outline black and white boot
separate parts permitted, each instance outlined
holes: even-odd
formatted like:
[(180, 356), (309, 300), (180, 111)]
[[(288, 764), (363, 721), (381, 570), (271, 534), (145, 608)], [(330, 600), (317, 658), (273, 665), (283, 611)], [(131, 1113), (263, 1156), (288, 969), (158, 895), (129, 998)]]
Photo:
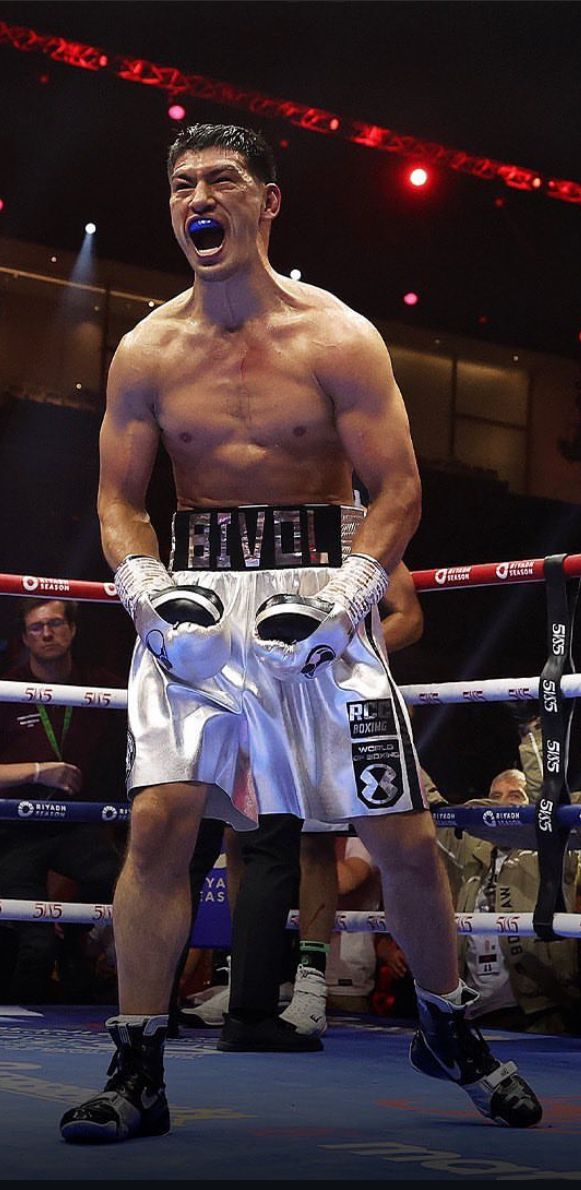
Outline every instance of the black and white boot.
[(163, 1069), (163, 1050), (167, 1029), (167, 1016), (118, 1016), (107, 1021), (106, 1025), (117, 1049), (108, 1071), (109, 1077), (102, 1092), (65, 1113), (60, 1122), (60, 1130), (65, 1141), (72, 1143), (112, 1143), (142, 1136), (162, 1135), (170, 1130), (170, 1117), (165, 1092)]
[(466, 1010), (479, 996), (462, 983), (461, 1003), (457, 1005), (446, 998), (416, 987), (419, 1016), (419, 1028), (411, 1042), (410, 1061), (415, 1069), (429, 1076), (454, 1081), (464, 1090), (481, 1113), (499, 1124), (522, 1128), (536, 1125), (542, 1118), (542, 1107), (533, 1091), (519, 1074), (516, 1064), (511, 1061), (503, 1063), (494, 1057), (479, 1030), (466, 1020)]

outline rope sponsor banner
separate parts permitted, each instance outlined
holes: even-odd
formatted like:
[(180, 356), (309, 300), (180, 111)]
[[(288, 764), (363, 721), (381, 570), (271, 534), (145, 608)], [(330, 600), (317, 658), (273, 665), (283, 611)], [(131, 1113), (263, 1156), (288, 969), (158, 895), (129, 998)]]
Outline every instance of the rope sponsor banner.
[(47, 797), (47, 799), (0, 799), (0, 821), (20, 820), (33, 821), (70, 821), (80, 823), (126, 821), (130, 818), (131, 807), (129, 803), (103, 803), (79, 802)]
[[(98, 803), (69, 801), (62, 799), (24, 799), (0, 799), (0, 820), (58, 820), (90, 823), (127, 820), (131, 812), (131, 804), (127, 802)], [(439, 806), (431, 812), (437, 827), (467, 830), (471, 827), (510, 828), (533, 825), (535, 821), (535, 806), (466, 806)], [(581, 826), (581, 803), (559, 807), (557, 811), (557, 821), (571, 830)]]
[[(545, 578), (545, 558), (539, 558), (432, 568), (411, 572), (415, 587), (419, 592), (498, 585), (502, 586), (534, 582), (543, 582)], [(113, 582), (102, 582), (0, 573), (0, 595), (13, 595), (60, 599), (67, 598), (76, 600), (120, 604)], [(563, 570), (566, 578), (581, 577), (581, 555), (571, 554), (565, 558)]]
[[(414, 571), (412, 576), (417, 591), (429, 591), (484, 586), (509, 585), (545, 581), (545, 558), (501, 562), (479, 563)], [(568, 578), (581, 576), (581, 555), (567, 555), (564, 567), (564, 575)]]
[(2, 680), (0, 684), (0, 702), (4, 702), (60, 705), (76, 707), (89, 707), (93, 709), (127, 709), (127, 690), (119, 688), (84, 687), (72, 685), (33, 683)]
[[(0, 921), (43, 921), (62, 924), (90, 924), (113, 921), (113, 910), (111, 905), (36, 901), (2, 898), (0, 902)], [(494, 935), (508, 937), (537, 937), (532, 913), (465, 913), (455, 915), (458, 933), (462, 935), (470, 934), (474, 936)], [(389, 922), (384, 913), (372, 911), (344, 911), (336, 913), (334, 931), (342, 933), (389, 933)], [(581, 916), (577, 914), (555, 914), (555, 927), (561, 937), (581, 938)], [(287, 919), (287, 928), (294, 930), (299, 928), (299, 910), (292, 910)], [(206, 941), (206, 946), (217, 946), (217, 941)]]
[(28, 922), (45, 921), (50, 923), (71, 924), (82, 924), (111, 922), (113, 914), (111, 905), (103, 904), (88, 904), (61, 902), (32, 901), (19, 899), (1, 898), (0, 903), (0, 921), (24, 921)]
[[(516, 677), (454, 682), (405, 685), (398, 687), (408, 705), (454, 704), (514, 700), (525, 701), (538, 699), (539, 677)], [(127, 691), (119, 688), (83, 687), (68, 685), (17, 682), (2, 680), (0, 684), (0, 702), (29, 703), (41, 703), (97, 709), (114, 709), (125, 710), (127, 706)], [(581, 674), (568, 674), (561, 679), (561, 693), (565, 699), (581, 697)]]
[(66, 599), (97, 602), (120, 603), (113, 582), (100, 582), (26, 575), (17, 575), (0, 573), (0, 594), (60, 600)]
[[(418, 705), (510, 701), (526, 701), (537, 700), (539, 692), (539, 677), (518, 677), (435, 683), (404, 685), (398, 687), (408, 705)], [(561, 679), (561, 692), (563, 697), (569, 699), (581, 697), (581, 674), (568, 674)]]

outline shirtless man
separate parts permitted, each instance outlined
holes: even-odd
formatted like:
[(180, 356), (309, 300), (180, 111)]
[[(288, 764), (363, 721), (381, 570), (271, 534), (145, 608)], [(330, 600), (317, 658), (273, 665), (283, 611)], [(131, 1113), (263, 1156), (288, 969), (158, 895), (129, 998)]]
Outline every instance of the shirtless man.
[[(188, 864), (203, 813), (247, 830), (261, 811), (329, 821), (351, 821), (381, 872), (393, 928), (416, 979), (421, 1022), (410, 1053), (416, 1069), (461, 1083), (482, 1114), (518, 1127), (539, 1122), (541, 1106), (512, 1063), (500, 1064), (464, 1020), (464, 1007), (471, 993), (459, 983), (452, 903), (420, 785), (407, 712), (387, 668), (376, 607), (420, 517), (420, 487), (405, 409), (382, 338), (370, 323), (329, 294), (276, 273), (268, 261), (269, 231), (282, 203), (271, 152), (261, 136), (236, 127), (199, 125), (183, 130), (169, 153), (172, 230), (195, 274), (195, 285), (144, 320), (120, 344), (111, 367), (103, 428), (99, 508), (104, 552), (138, 634), (129, 684), (129, 790), (135, 796), (127, 858), (113, 902), (121, 1014), (107, 1023), (116, 1048), (113, 1072), (102, 1093), (64, 1114), (60, 1130), (67, 1141), (116, 1140), (167, 1132), (171, 1124), (163, 1085), (163, 1047), (173, 975), (190, 922)], [(163, 566), (144, 502), (160, 438), (172, 458), (178, 500), (170, 572)], [(368, 516), (352, 506), (351, 479), (354, 468), (371, 494)]]

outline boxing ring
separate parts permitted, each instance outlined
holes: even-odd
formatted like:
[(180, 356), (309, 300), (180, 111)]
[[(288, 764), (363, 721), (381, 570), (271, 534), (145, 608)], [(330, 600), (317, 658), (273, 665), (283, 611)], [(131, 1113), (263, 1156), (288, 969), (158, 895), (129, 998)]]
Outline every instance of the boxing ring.
[[(416, 1076), (407, 1063), (411, 1023), (376, 1017), (330, 1017), (322, 1054), (218, 1053), (213, 1030), (193, 1030), (167, 1044), (167, 1080), (174, 1128), (170, 1136), (90, 1149), (64, 1145), (57, 1132), (61, 1110), (81, 1101), (101, 1086), (112, 1046), (102, 1024), (109, 1012), (105, 1006), (47, 1008), (0, 1005), (0, 1102), (5, 1134), (0, 1146), (4, 1178), (20, 1180), (84, 1179), (209, 1180), (397, 1180), (502, 1181), (581, 1180), (581, 1020), (578, 1037), (484, 1031), (500, 1060), (515, 1059), (545, 1105), (542, 1125), (527, 1131), (501, 1129), (482, 1120), (455, 1085)], [(581, 693), (581, 675), (575, 675), (571, 649), (575, 605), (568, 583), (581, 577), (581, 554), (566, 557), (483, 564), (414, 572), (418, 592), (544, 581), (547, 592), (547, 659), (541, 675), (399, 687), (408, 705), (540, 700), (545, 779), (539, 804), (525, 807), (441, 806), (432, 811), (437, 826), (469, 831), (506, 847), (523, 846), (538, 849), (542, 883), (534, 913), (456, 914), (458, 933), (493, 933), (510, 937), (581, 938), (581, 915), (562, 912), (558, 876), (568, 846), (581, 850), (581, 805), (570, 805), (566, 782), (567, 748), (573, 702)], [(31, 821), (120, 822), (130, 817), (127, 803), (87, 803), (23, 798), (0, 801), (0, 820)], [(0, 701), (124, 710), (126, 690), (6, 682), (0, 682)], [(117, 603), (113, 584), (0, 574), (0, 594)], [(0, 920), (98, 923), (112, 919), (112, 906), (1, 899)], [(389, 931), (389, 919), (382, 913), (337, 913), (336, 929)], [(288, 927), (298, 928), (298, 913), (292, 912)]]

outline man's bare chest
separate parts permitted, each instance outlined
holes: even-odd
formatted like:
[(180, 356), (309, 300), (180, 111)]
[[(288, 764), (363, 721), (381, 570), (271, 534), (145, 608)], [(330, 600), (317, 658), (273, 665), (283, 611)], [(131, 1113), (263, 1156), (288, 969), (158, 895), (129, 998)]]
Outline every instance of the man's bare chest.
[(184, 439), (195, 427), (196, 436), (269, 434), (291, 429), (298, 424), (305, 426), (326, 423), (330, 416), (330, 404), (316, 378), (312, 354), (303, 342), (260, 340), (258, 336), (243, 339), (232, 336), (231, 341), (211, 340), (203, 347), (197, 344), (191, 353), (182, 351), (171, 359), (164, 371), (158, 405), (158, 419), (166, 439)]

